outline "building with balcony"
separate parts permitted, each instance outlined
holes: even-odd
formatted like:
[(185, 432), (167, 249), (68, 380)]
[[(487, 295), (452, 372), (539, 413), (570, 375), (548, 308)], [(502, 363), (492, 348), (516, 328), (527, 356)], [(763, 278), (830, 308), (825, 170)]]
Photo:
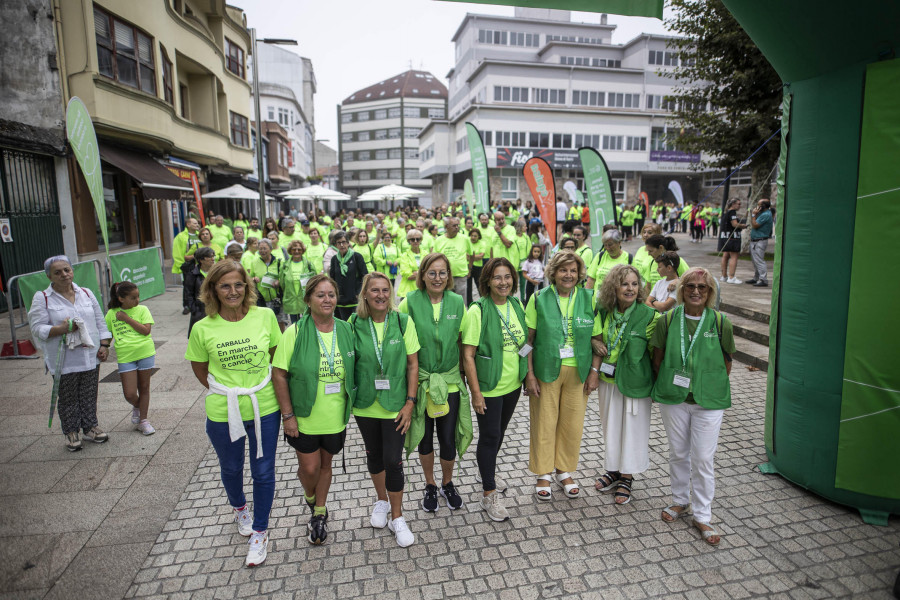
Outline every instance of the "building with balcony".
[(678, 82), (662, 75), (678, 65), (678, 55), (667, 47), (671, 37), (643, 34), (621, 45), (611, 43), (615, 26), (607, 24), (604, 14), (598, 23), (572, 23), (569, 11), (542, 9), (516, 8), (514, 17), (467, 14), (452, 39), (455, 46), (456, 65), (449, 73), (449, 113), (446, 119), (434, 119), (420, 134), (420, 177), (431, 179), (435, 201), (447, 202), (458, 196), (471, 172), (465, 122), (472, 122), (482, 134), (490, 170), (492, 200), (530, 198), (522, 173), (523, 163), (533, 156), (544, 156), (553, 168), (558, 191), (567, 180), (584, 189), (578, 148), (591, 146), (601, 152), (610, 169), (616, 198), (634, 202), (642, 190), (653, 200), (664, 199), (669, 181), (679, 181), (688, 200), (698, 197), (716, 178), (692, 169), (702, 156), (678, 151), (675, 144), (680, 128), (671, 122), (672, 103), (666, 99)]
[[(59, 2), (58, 31), (64, 98), (79, 97), (88, 108), (99, 139), (110, 246), (162, 246), (169, 257), (172, 236), (181, 226), (193, 200), (190, 178), (195, 173), (203, 190), (211, 176), (250, 173), (254, 164), (251, 146), (251, 89), (246, 75), (250, 40), (243, 11), (220, 0), (173, 0), (146, 2), (123, 0), (98, 0), (91, 2)], [(72, 183), (72, 204), (78, 252), (84, 254), (98, 251), (100, 238), (91, 198), (77, 165), (70, 160), (69, 172)]]
[(422, 190), (426, 194), (417, 200), (422, 205), (431, 206), (432, 182), (419, 172), (419, 133), (434, 119), (445, 119), (447, 108), (447, 88), (429, 72), (410, 70), (362, 89), (345, 98), (338, 108), (339, 130), (339, 154), (341, 191), (355, 196), (391, 183)]

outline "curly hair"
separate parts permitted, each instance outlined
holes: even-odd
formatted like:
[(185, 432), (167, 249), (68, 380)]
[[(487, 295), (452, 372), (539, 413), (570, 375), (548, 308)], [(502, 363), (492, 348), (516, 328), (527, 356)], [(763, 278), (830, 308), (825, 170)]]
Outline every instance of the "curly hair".
[(604, 279), (598, 294), (598, 304), (602, 305), (605, 310), (610, 313), (617, 309), (617, 290), (625, 281), (628, 275), (633, 274), (637, 277), (638, 283), (638, 292), (635, 302), (642, 304), (646, 301), (647, 293), (643, 285), (640, 274), (636, 268), (630, 265), (624, 264), (616, 264), (608, 273)]
[(577, 264), (578, 272), (578, 281), (582, 281), (586, 276), (586, 268), (582, 258), (571, 250), (560, 250), (548, 262), (545, 272), (546, 281), (555, 285), (555, 278), (558, 270), (564, 266), (573, 263)]

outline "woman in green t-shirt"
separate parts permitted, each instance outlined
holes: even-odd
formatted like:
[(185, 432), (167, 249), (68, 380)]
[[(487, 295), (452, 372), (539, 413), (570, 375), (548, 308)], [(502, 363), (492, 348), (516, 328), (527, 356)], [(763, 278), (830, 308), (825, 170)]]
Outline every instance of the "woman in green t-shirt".
[(353, 405), (353, 413), (365, 445), (368, 469), (377, 495), (370, 522), (374, 528), (389, 527), (401, 548), (413, 544), (415, 539), (402, 514), (404, 478), (402, 469), (405, 438), (417, 400), (419, 344), (414, 321), (393, 309), (392, 284), (382, 272), (366, 274), (363, 280), (356, 314), (348, 321), (353, 326), (356, 352), (355, 379), (357, 390)]
[(603, 250), (596, 255), (588, 272), (585, 288), (599, 290), (607, 273), (617, 264), (632, 264), (633, 258), (631, 254), (621, 248), (622, 236), (618, 230), (608, 230), (601, 235)]
[(322, 241), (321, 235), (318, 229), (311, 227), (309, 234), (310, 242), (307, 248), (305, 256), (315, 273), (323, 273), (325, 269), (324, 264), (324, 257), (327, 247)]
[(375, 250), (375, 254), (374, 261), (377, 271), (384, 273), (388, 278), (391, 284), (392, 288), (399, 269), (398, 261), (399, 257), (398, 249), (393, 244), (393, 237), (389, 232), (385, 231), (382, 235), (382, 242)]
[(416, 282), (419, 269), (419, 265), (423, 257), (421, 246), (423, 239), (423, 233), (417, 229), (411, 229), (407, 234), (408, 249), (399, 257), (399, 275), (401, 279), (398, 287), (397, 296), (400, 299), (404, 298), (408, 293), (416, 289)]
[(481, 298), (470, 306), (464, 320), (462, 341), (463, 363), (479, 428), (479, 439), (476, 455), (483, 491), (481, 505), (491, 519), (497, 521), (506, 521), (510, 517), (497, 492), (504, 492), (507, 486), (495, 476), (497, 458), (507, 428), (518, 402), (527, 367), (526, 359), (520, 354), (526, 342), (525, 313), (520, 301), (515, 297), (518, 287), (517, 271), (506, 257), (487, 260), (479, 280)]
[(155, 347), (150, 334), (154, 320), (148, 308), (140, 304), (140, 294), (137, 285), (129, 281), (114, 283), (111, 287), (109, 295), (108, 311), (105, 316), (108, 329), (113, 335), (119, 372), (125, 398), (132, 407), (131, 421), (135, 429), (145, 435), (151, 435), (156, 432), (148, 419), (148, 411), (150, 398), (150, 380), (155, 361)]
[(357, 231), (356, 244), (351, 247), (362, 256), (366, 264), (367, 272), (375, 272), (374, 257), (374, 253), (372, 245), (371, 245), (368, 232), (364, 230)]
[[(281, 338), (281, 333), (274, 313), (269, 309), (255, 306), (255, 291), (245, 270), (234, 261), (222, 261), (211, 268), (204, 281), (200, 296), (208, 315), (193, 327), (185, 356), (199, 382), (210, 391), (205, 398), (207, 434), (220, 462), (222, 480), (240, 534), (250, 538), (246, 564), (252, 566), (262, 564), (267, 554), (269, 517), (275, 493), (275, 456), (281, 420), (278, 405), (270, 378), (270, 361)], [(243, 491), (243, 467), (248, 444), (254, 503), (252, 518)]]
[(307, 527), (309, 543), (320, 544), (326, 540), (328, 512), (326, 502), (332, 479), (332, 459), (342, 451), (354, 392), (354, 341), (350, 324), (334, 318), (338, 295), (337, 283), (326, 275), (318, 274), (311, 277), (305, 288), (303, 300), (308, 310), (297, 323), (286, 330), (274, 355), (272, 380), (283, 416), (285, 441), (295, 450), (298, 462), (298, 477), (304, 489), (304, 498), (312, 513)]
[(292, 240), (287, 247), (290, 260), (282, 261), (278, 278), (280, 286), (283, 291), (282, 306), (282, 311), (290, 320), (291, 324), (296, 323), (306, 309), (306, 304), (304, 300), (306, 285), (310, 278), (316, 273), (305, 257), (306, 248), (301, 240)]
[(213, 238), (211, 230), (207, 227), (202, 227), (198, 233), (198, 238), (200, 243), (192, 246), (185, 255), (186, 260), (194, 255), (197, 249), (201, 247), (207, 247), (213, 249), (215, 253), (215, 260), (218, 261), (222, 259), (223, 255), (223, 249), (212, 241)]
[[(673, 237), (660, 234), (653, 234), (646, 238), (644, 247), (648, 255), (654, 260), (660, 257), (666, 252), (678, 252), (678, 245)], [(662, 277), (655, 268), (641, 274), (645, 279), (645, 283), (649, 284), (651, 290)], [(679, 277), (684, 274), (690, 267), (682, 257), (676, 272)], [(670, 288), (670, 292), (674, 292), (674, 288)]]

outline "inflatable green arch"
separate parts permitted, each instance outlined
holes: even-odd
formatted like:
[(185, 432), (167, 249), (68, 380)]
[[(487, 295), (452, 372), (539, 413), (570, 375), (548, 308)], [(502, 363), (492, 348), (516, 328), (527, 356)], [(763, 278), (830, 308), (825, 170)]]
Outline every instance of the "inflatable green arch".
[[(861, 0), (850, 5), (834, 0), (722, 0), (771, 63), (784, 82), (784, 109), (778, 222), (770, 342), (765, 441), (769, 462), (760, 469), (776, 473), (826, 498), (858, 509), (866, 522), (886, 524), (889, 513), (900, 514), (900, 365), (900, 260), (890, 254), (890, 242), (900, 237), (900, 59), (895, 58), (900, 39), (900, 1)], [(484, 3), (661, 17), (663, 0), (479, 0)]]

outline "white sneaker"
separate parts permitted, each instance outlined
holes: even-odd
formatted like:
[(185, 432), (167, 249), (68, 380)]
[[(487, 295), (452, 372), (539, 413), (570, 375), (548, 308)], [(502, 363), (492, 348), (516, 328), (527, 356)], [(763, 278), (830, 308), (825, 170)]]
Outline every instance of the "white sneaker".
[(390, 510), (390, 505), (388, 501), (379, 500), (374, 505), (370, 520), (371, 526), (375, 528), (383, 528), (388, 525)]
[(727, 280), (726, 275), (725, 277), (724, 275), (719, 277), (719, 281), (724, 282), (728, 281)]
[(246, 560), (246, 565), (251, 567), (260, 565), (264, 562), (267, 556), (268, 535), (267, 531), (257, 532), (254, 531), (250, 537), (248, 553)]
[(507, 510), (503, 505), (502, 500), (499, 493), (495, 492), (481, 498), (481, 505), (491, 519), (498, 522), (509, 520), (510, 516)]
[[(508, 487), (507, 483), (499, 477), (495, 476), (495, 491), (502, 493), (504, 493), (507, 491)], [(476, 482), (481, 483), (482, 479), (480, 475), (480, 472), (476, 471), (475, 478)]]
[(732, 284), (742, 284), (743, 282), (744, 281), (740, 280), (735, 277), (732, 277), (727, 279), (727, 283)]
[(131, 417), (131, 422), (136, 425), (139, 424), (140, 420), (140, 412), (138, 407), (133, 407)]
[(245, 505), (243, 509), (239, 510), (237, 509), (233, 509), (235, 519), (238, 529), (238, 533), (242, 536), (246, 537), (250, 536), (253, 532), (252, 524), (253, 520), (247, 505)]
[(401, 516), (389, 522), (388, 527), (391, 532), (395, 535), (398, 545), (404, 548), (410, 546), (415, 542), (415, 538), (405, 521), (404, 517)]
[(139, 422), (135, 427), (136, 430), (141, 432), (145, 436), (153, 435), (156, 431), (154, 427), (150, 424), (149, 420), (146, 419)]

